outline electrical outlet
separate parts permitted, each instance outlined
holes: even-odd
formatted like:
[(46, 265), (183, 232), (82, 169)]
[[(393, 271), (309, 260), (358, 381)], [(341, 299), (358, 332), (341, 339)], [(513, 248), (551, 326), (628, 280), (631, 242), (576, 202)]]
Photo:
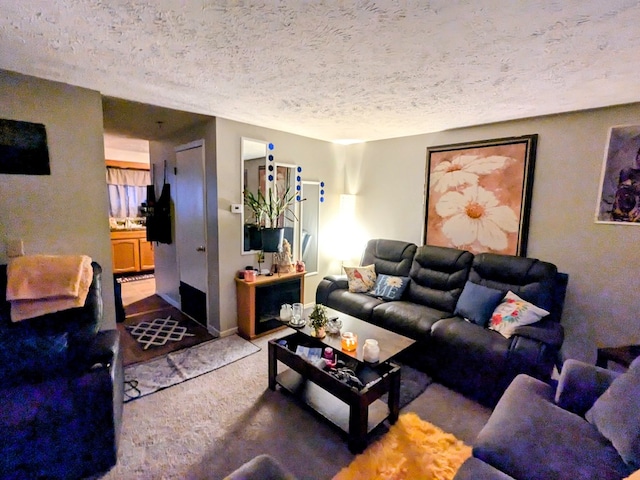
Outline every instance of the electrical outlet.
[(242, 211), (242, 204), (232, 204), (231, 207), (231, 212), (236, 213), (241, 213)]
[(6, 248), (6, 252), (7, 256), (11, 258), (25, 255), (24, 248), (24, 244), (22, 239), (12, 239), (7, 241)]

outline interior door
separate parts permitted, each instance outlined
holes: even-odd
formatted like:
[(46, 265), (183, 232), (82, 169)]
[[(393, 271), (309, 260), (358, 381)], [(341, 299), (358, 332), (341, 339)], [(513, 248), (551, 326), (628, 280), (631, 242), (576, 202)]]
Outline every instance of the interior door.
[(206, 218), (206, 195), (204, 169), (204, 141), (198, 141), (176, 148), (176, 165), (177, 169), (176, 180), (176, 242), (180, 283), (181, 310), (199, 322), (206, 326), (207, 322), (207, 301), (206, 297), (207, 287)]

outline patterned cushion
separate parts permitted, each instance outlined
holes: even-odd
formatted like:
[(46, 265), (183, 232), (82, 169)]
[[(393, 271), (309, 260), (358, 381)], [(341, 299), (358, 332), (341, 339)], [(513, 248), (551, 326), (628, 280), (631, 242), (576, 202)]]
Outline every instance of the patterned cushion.
[(530, 303), (522, 299), (512, 292), (509, 291), (493, 313), (489, 322), (489, 329), (497, 331), (507, 338), (511, 337), (517, 327), (532, 324), (538, 321), (543, 317), (549, 314), (549, 312)]
[(369, 291), (375, 286), (376, 276), (375, 267), (373, 264), (368, 266), (348, 267), (344, 266), (344, 270), (347, 276), (348, 280), (349, 291), (355, 293), (364, 293)]
[(481, 326), (486, 327), (494, 311), (504, 297), (504, 292), (468, 281), (467, 281), (460, 297), (458, 300), (454, 314), (462, 317), (471, 322)]
[(400, 300), (409, 283), (409, 277), (392, 276), (383, 274), (378, 275), (373, 289), (367, 294), (386, 300)]

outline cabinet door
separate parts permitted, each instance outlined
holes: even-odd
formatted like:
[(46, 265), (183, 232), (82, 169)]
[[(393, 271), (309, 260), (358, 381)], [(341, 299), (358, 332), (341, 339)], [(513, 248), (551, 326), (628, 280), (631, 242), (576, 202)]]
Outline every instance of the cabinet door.
[(150, 270), (154, 269), (154, 248), (152, 242), (140, 239), (140, 270)]
[(136, 272), (140, 270), (139, 239), (120, 239), (111, 241), (112, 246), (113, 268), (114, 273)]

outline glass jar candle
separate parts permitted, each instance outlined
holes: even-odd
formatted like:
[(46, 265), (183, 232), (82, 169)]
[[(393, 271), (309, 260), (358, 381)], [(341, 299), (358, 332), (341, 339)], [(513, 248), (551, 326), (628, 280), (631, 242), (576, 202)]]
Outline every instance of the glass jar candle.
[(349, 352), (356, 350), (357, 346), (357, 334), (350, 332), (344, 332), (341, 337), (341, 344), (342, 350)]
[(366, 339), (363, 348), (363, 357), (364, 361), (372, 363), (378, 362), (380, 353), (380, 349), (377, 340), (373, 339)]

